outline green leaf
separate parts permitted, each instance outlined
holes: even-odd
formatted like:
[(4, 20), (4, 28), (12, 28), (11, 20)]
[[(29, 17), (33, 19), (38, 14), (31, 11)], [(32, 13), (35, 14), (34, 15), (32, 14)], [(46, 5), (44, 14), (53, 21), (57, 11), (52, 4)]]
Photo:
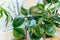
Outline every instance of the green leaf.
[(39, 40), (41, 37), (36, 36), (34, 33), (29, 33), (31, 40)]
[(21, 8), (21, 13), (26, 16), (28, 15), (28, 10), (22, 7)]
[(56, 3), (60, 0), (53, 0), (54, 3)]
[(6, 27), (8, 23), (9, 21), (9, 17), (8, 12), (4, 9), (3, 8), (4, 13), (6, 16)]
[(43, 27), (42, 29), (40, 25), (36, 25), (36, 26), (33, 30), (33, 32), (36, 36), (41, 37), (43, 36), (44, 32)]
[(23, 29), (21, 28), (13, 28), (13, 34), (15, 38), (20, 39), (23, 37), (24, 37), (25, 33)]
[(49, 3), (51, 3), (51, 0), (45, 0)]
[(56, 21), (60, 22), (60, 17), (56, 16), (53, 16), (52, 19)]
[(39, 4), (39, 3), (35, 6), (41, 10), (44, 10), (45, 8), (43, 4)]
[(33, 6), (30, 8), (29, 9), (29, 13), (32, 14), (30, 13), (35, 12), (35, 8), (37, 7)]
[(0, 9), (0, 18), (3, 17), (3, 12), (1, 8)]
[(45, 9), (44, 10), (44, 5), (38, 3), (37, 5), (33, 6), (29, 9), (29, 13), (34, 16), (34, 15), (38, 15), (38, 16), (42, 14)]
[(24, 18), (19, 17), (15, 17), (12, 24), (14, 28), (15, 27), (18, 27), (23, 24), (24, 20)]
[(6, 10), (2, 7), (0, 7), (0, 9), (2, 12), (3, 13), (7, 16), (8, 16), (8, 14), (7, 10)]
[(43, 13), (32, 12), (31, 14), (34, 18), (35, 15), (35, 17), (39, 16), (43, 16)]
[(41, 23), (42, 19), (42, 17), (40, 16), (33, 16), (34, 20), (36, 20), (36, 23)]
[(55, 27), (59, 27), (60, 24), (56, 22), (53, 23), (57, 26)]
[(48, 9), (50, 10), (54, 9), (52, 10), (57, 10), (60, 6), (60, 2), (50, 5)]
[(56, 3), (60, 0), (45, 0), (49, 3)]
[(42, 22), (42, 17), (41, 16), (37, 16), (33, 18), (37, 21), (35, 22), (39, 24)]
[(48, 10), (51, 5), (51, 3), (45, 5), (45, 10), (48, 11)]
[(49, 35), (54, 36), (54, 34), (56, 31), (56, 26), (53, 24), (47, 24), (43, 27), (45, 32), (45, 33)]
[(9, 18), (7, 10), (6, 10), (2, 7), (0, 5), (0, 9), (1, 17), (3, 16), (3, 12), (6, 16), (6, 26), (8, 24)]
[(42, 19), (44, 19), (42, 17), (38, 19), (37, 23), (40, 24), (42, 23)]
[(30, 19), (25, 21), (26, 25), (26, 27), (27, 27), (29, 32), (31, 32), (34, 27), (35, 27), (36, 23), (37, 22), (33, 19)]

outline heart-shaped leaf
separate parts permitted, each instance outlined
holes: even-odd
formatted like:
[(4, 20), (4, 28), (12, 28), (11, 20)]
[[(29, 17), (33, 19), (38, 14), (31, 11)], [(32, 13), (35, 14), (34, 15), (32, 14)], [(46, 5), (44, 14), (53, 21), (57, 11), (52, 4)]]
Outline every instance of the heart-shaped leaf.
[(45, 9), (44, 10), (44, 5), (38, 3), (36, 6), (32, 6), (29, 10), (29, 13), (33, 16), (41, 16), (41, 15)]
[(26, 16), (28, 15), (28, 10), (22, 7), (21, 8), (21, 13)]
[(13, 34), (15, 38), (20, 39), (25, 35), (25, 33), (23, 29), (21, 28), (13, 28)]
[(13, 27), (18, 27), (23, 24), (24, 20), (24, 18), (19, 17), (15, 17), (17, 18), (14, 18), (13, 23), (12, 22)]

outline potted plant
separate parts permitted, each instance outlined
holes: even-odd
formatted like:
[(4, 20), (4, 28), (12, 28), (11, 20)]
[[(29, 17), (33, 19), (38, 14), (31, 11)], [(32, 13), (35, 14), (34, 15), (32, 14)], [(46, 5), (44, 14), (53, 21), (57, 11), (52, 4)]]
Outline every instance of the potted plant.
[[(44, 40), (45, 40), (46, 36), (47, 35), (52, 36), (56, 36), (53, 34), (55, 34), (57, 27), (58, 26), (60, 21), (60, 16), (59, 18), (60, 14), (57, 13), (58, 8), (59, 6), (60, 8), (59, 3), (60, 5), (60, 1), (56, 0), (45, 0), (44, 3), (45, 1), (44, 5), (39, 3), (36, 4), (38, 5), (33, 6), (28, 9), (27, 9), (22, 6), (21, 7), (21, 13), (23, 16), (22, 18), (20, 15), (21, 14), (18, 15), (14, 18), (13, 17), (12, 23), (13, 29), (13, 33), (14, 37), (18, 40), (22, 40), (26, 39), (27, 40), (27, 34), (28, 36), (27, 31), (29, 32), (29, 36), (31, 40), (40, 40), (41, 36), (43, 39)], [(25, 29), (21, 28), (22, 25), (25, 25)], [(58, 25), (56, 25), (57, 22)], [(18, 12), (19, 13), (19, 9)]]

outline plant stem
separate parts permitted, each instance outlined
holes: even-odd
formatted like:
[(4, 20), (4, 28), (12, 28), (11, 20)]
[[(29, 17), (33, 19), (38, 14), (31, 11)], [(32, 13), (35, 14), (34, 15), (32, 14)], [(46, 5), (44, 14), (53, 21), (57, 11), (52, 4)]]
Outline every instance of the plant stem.
[(25, 24), (25, 26), (26, 36), (25, 35), (26, 39), (27, 40), (27, 28)]

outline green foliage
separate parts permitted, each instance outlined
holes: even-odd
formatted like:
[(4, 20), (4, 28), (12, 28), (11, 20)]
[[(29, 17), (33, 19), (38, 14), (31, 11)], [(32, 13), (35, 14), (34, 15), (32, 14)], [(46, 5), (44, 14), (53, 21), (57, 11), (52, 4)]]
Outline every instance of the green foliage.
[(42, 14), (45, 8), (44, 9), (44, 5), (38, 3), (36, 6), (32, 6), (29, 10), (29, 13), (33, 16), (42, 16)]
[(45, 8), (43, 4), (39, 4), (39, 3), (35, 6), (41, 10), (45, 10), (43, 9)]
[(4, 13), (8, 18), (8, 13), (4, 8), (0, 6), (0, 14), (2, 18), (3, 14)]
[(57, 3), (59, 1), (57, 0), (45, 0), (49, 3)]
[[(60, 8), (60, 2), (57, 0), (44, 0), (47, 1), (47, 5), (43, 5), (44, 4), (37, 3), (37, 5), (33, 6), (28, 9), (27, 9), (23, 7), (21, 7), (21, 11), (22, 15), (24, 15), (23, 19), (22, 17), (16, 17), (14, 18), (12, 23), (13, 29), (13, 36), (14, 34), (15, 38), (20, 39), (23, 37), (24, 37), (25, 33), (25, 31), (27, 32), (28, 31), (30, 36), (31, 40), (39, 40), (42, 36), (43, 38), (44, 34), (51, 35), (49, 36), (54, 36), (54, 34), (56, 31), (57, 26), (59, 25), (60, 21), (60, 17), (59, 17), (57, 12), (58, 8), (59, 6)], [(9, 16), (7, 11), (2, 7), (0, 7), (0, 18), (3, 17), (3, 12), (6, 16), (6, 20), (8, 24), (8, 18)], [(25, 25), (28, 30), (26, 30), (24, 31), (23, 29), (18, 26), (24, 25), (22, 24), (25, 23), (26, 24), (27, 22), (27, 25)], [(37, 23), (33, 23), (32, 20), (36, 20), (35, 21), (33, 21)], [(56, 26), (56, 22), (56, 21), (59, 22), (59, 24), (58, 22)], [(47, 9), (46, 7), (47, 6)]]
[(56, 33), (56, 28), (55, 24), (46, 24), (46, 26), (45, 24), (43, 28), (45, 32), (45, 33), (51, 36), (54, 36), (55, 31)]
[(56, 16), (53, 16), (52, 19), (56, 21), (60, 22), (60, 17)]
[[(15, 18), (13, 21), (13, 26), (14, 28), (17, 27), (21, 26), (23, 23), (23, 22), (26, 21), (24, 22), (28, 24), (26, 26), (28, 30), (24, 30), (26, 31), (29, 31), (29, 33), (31, 40), (39, 40), (42, 36), (43, 38), (44, 34), (46, 34), (52, 36), (56, 36), (54, 35), (56, 31), (57, 25), (59, 25), (59, 22), (56, 26), (56, 22), (54, 21), (60, 22), (60, 18), (57, 13), (56, 11), (60, 4), (58, 1), (59, 0), (46, 0), (48, 3), (48, 5), (42, 5), (44, 4), (37, 3), (37, 5), (30, 7), (29, 10), (22, 7), (21, 8), (21, 12), (24, 16), (25, 14), (25, 16), (24, 19), (22, 19), (24, 18)], [(36, 22), (34, 25), (33, 22), (30, 21), (35, 20)], [(21, 36), (16, 37), (18, 36), (15, 37), (19, 38)], [(47, 6), (47, 8), (45, 7)], [(52, 3), (52, 4), (51, 5), (51, 3)], [(31, 16), (28, 16), (29, 15)], [(24, 20), (25, 19), (26, 19), (26, 20)], [(31, 26), (31, 24), (32, 24), (32, 25)], [(23, 34), (23, 33), (22, 32), (22, 34)], [(18, 34), (17, 33), (17, 35), (18, 35)]]
[(15, 17), (17, 18), (14, 18), (13, 23), (12, 22), (13, 27), (18, 27), (22, 25), (24, 21), (24, 18), (19, 17)]
[(3, 14), (0, 6), (0, 19), (3, 15)]
[(30, 35), (31, 40), (39, 40), (41, 37), (36, 36), (34, 33), (29, 33)]
[(13, 28), (13, 34), (16, 39), (22, 39), (20, 38), (24, 37), (25, 33), (25, 31), (21, 28)]
[(42, 29), (40, 25), (35, 25), (37, 26), (33, 28), (33, 32), (36, 36), (41, 37), (43, 37), (44, 32), (43, 27)]
[(21, 13), (26, 16), (28, 15), (28, 10), (22, 7), (21, 8)]
[(0, 5), (0, 18), (3, 17), (3, 14), (7, 15), (6, 16), (6, 26), (8, 23), (9, 19), (9, 15), (7, 11), (8, 10), (6, 10), (2, 7)]

